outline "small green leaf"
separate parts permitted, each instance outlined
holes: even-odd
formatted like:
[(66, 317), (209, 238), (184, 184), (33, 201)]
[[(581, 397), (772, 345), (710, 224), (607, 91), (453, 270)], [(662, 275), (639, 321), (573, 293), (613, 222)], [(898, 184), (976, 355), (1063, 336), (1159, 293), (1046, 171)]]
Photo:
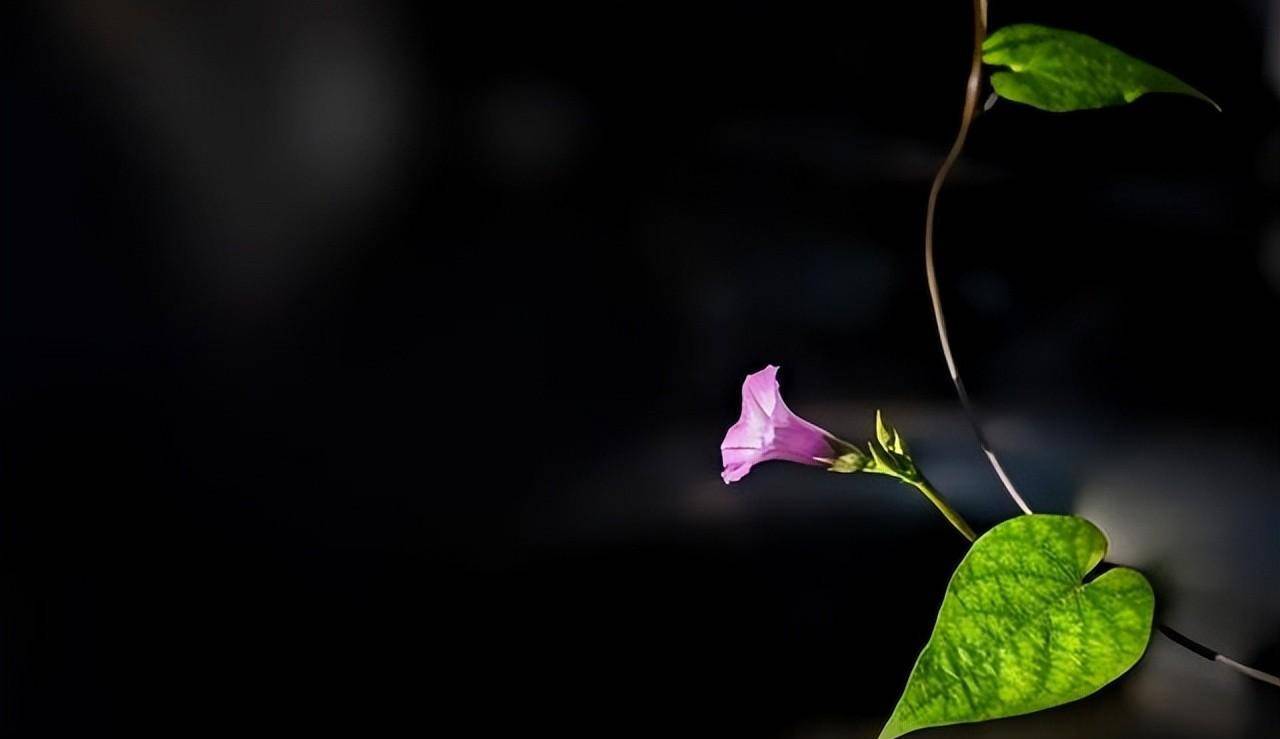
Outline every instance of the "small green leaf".
[(922, 478), (915, 464), (900, 433), (884, 419), (882, 412), (877, 409), (875, 422), (876, 428), (876, 438), (867, 444), (873, 460), (866, 467), (866, 471), (894, 476), (909, 484), (913, 484)]
[(1129, 103), (1149, 92), (1177, 93), (1197, 97), (1220, 109), (1210, 98), (1170, 74), (1084, 34), (1030, 24), (1018, 24), (1000, 29), (988, 37), (983, 44), (983, 61), (988, 64), (1010, 68), (992, 75), (991, 82), (999, 96), (1044, 110), (1058, 112), (1097, 108)]
[(876, 435), (882, 447), (892, 450), (894, 431), (884, 421), (881, 411), (877, 409), (876, 416)]
[(905, 441), (895, 427), (893, 434), (893, 438), (891, 446), (892, 451), (899, 455), (910, 458), (910, 451)]
[(906, 473), (904, 469), (897, 458), (890, 452), (877, 440), (868, 441), (868, 448), (874, 461), (870, 466), (871, 470), (901, 477)]
[(1000, 523), (976, 541), (951, 578), (932, 636), (917, 660), (902, 696), (879, 737), (891, 739), (918, 729), (1026, 714), (1083, 698), (1127, 672), (1145, 653), (1151, 631), (1155, 595), (1145, 577), (1133, 569), (1116, 567), (1087, 583), (1081, 581), (1106, 556), (1106, 537), (1089, 521), (1072, 516), (1026, 515)]

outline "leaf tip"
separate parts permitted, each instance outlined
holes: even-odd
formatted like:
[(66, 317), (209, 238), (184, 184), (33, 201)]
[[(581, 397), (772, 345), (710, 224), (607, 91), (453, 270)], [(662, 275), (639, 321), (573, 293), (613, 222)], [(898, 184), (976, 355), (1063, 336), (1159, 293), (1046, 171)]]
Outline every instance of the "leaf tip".
[(1187, 95), (1198, 99), (1208, 104), (1214, 108), (1217, 113), (1222, 113), (1223, 109), (1217, 102), (1196, 88), (1183, 82), (1178, 80), (1179, 87), (1182, 89), (1179, 91)]

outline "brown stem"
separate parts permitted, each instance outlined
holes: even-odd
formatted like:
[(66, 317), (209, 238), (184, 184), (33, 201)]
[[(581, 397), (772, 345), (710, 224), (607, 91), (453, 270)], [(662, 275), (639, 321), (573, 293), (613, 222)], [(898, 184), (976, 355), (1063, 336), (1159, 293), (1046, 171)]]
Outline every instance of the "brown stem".
[(1028, 515), (1032, 512), (1016, 489), (1000, 462), (984, 432), (959, 373), (950, 344), (936, 272), (934, 252), (934, 227), (937, 202), (942, 187), (964, 148), (972, 121), (977, 116), (982, 66), (982, 47), (987, 31), (987, 0), (973, 0), (974, 40), (961, 124), (951, 148), (934, 178), (929, 192), (925, 228), (925, 263), (927, 280), (940, 342), (950, 375), (965, 414), (987, 458), (1006, 490), (1021, 510)]

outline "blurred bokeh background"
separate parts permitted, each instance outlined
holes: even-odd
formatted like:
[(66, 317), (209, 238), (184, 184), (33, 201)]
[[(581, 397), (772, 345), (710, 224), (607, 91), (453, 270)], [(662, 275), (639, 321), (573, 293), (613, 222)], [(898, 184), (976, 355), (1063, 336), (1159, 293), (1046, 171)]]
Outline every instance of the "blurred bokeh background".
[[(933, 332), (919, 251), (926, 187), (957, 126), (970, 43), (968, 3), (508, 5), (374, 2), (101, 2), (15, 3), (4, 23), (0, 296), (0, 548), (0, 732), (7, 736), (197, 736), (249, 731), (465, 736), (549, 731), (571, 736), (873, 737), (896, 700), (964, 543), (924, 501), (890, 482), (771, 464), (730, 489), (719, 480), (718, 441), (737, 413), (742, 376), (775, 362), (792, 408), (849, 438), (866, 437), (879, 406), (904, 430), (933, 480), (980, 529), (1015, 514), (958, 413)], [(1149, 572), (1168, 623), (1244, 662), (1280, 670), (1280, 464), (1276, 345), (1280, 274), (1280, 1), (1087, 3), (992, 2), (992, 27), (1028, 20), (1087, 32), (1168, 69), (1218, 100), (1222, 115), (1191, 99), (1152, 96), (1126, 108), (1055, 117), (1002, 101), (981, 118), (939, 210), (940, 270), (959, 361), (1010, 471), (1035, 509), (1086, 514), (1110, 533), (1113, 558)], [(1280, 728), (1280, 695), (1156, 638), (1146, 660), (1098, 697), (1042, 715), (935, 733), (955, 737), (1259, 737)]]

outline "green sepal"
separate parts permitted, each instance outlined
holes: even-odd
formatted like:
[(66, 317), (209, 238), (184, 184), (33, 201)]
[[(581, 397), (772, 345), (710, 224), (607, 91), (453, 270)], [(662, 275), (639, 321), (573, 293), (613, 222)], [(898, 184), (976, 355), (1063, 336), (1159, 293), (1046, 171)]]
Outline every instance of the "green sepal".
[(828, 469), (830, 472), (847, 473), (854, 473), (862, 471), (868, 467), (872, 462), (872, 458), (867, 454), (856, 448), (852, 448), (846, 453), (841, 455), (834, 460)]

